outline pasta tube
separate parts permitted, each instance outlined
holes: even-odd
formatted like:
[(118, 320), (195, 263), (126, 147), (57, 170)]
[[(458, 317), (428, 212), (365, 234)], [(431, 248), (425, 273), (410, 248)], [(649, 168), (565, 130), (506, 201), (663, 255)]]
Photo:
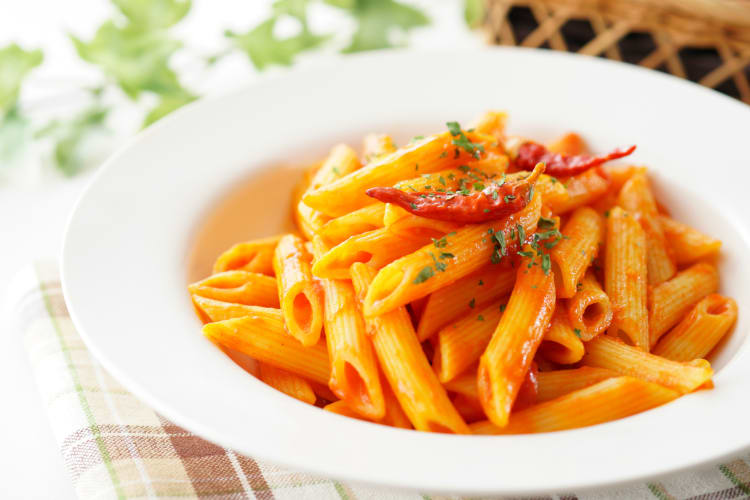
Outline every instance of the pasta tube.
[[(341, 143), (333, 148), (324, 162), (313, 176), (306, 193), (313, 191), (331, 183), (340, 178), (358, 169), (360, 165), (356, 152), (350, 147)], [(296, 215), (298, 227), (308, 239), (312, 238), (330, 218), (321, 212), (300, 201), (297, 206)]]
[(509, 415), (521, 384), (531, 364), (534, 355), (550, 322), (555, 306), (555, 287), (552, 273), (543, 271), (541, 266), (532, 266), (529, 258), (524, 258), (518, 270), (516, 282), (505, 311), (493, 334), (489, 344), (480, 359), (478, 374), (478, 384), (481, 404), (490, 420), (500, 427), (507, 425)]
[(433, 232), (430, 236), (418, 233), (411, 236), (406, 236), (392, 231), (387, 228), (382, 228), (353, 236), (332, 248), (318, 259), (311, 270), (316, 277), (335, 279), (347, 279), (349, 275), (349, 267), (356, 262), (365, 263), (374, 268), (380, 268), (387, 265), (395, 260), (420, 248), (430, 241), (431, 236), (439, 236), (443, 233)]
[(547, 145), (547, 149), (551, 152), (569, 156), (584, 154), (588, 150), (582, 138), (577, 133), (569, 132)]
[(226, 271), (211, 276), (203, 280), (189, 285), (188, 290), (193, 295), (217, 300), (225, 302), (268, 307), (279, 307), (279, 300), (277, 290), (276, 279), (265, 275), (246, 271)]
[(582, 361), (584, 365), (609, 369), (618, 373), (638, 378), (665, 386), (681, 393), (691, 392), (710, 380), (713, 373), (710, 365), (705, 359), (697, 359), (683, 363), (669, 360), (643, 351), (635, 347), (627, 345), (621, 341), (607, 336), (600, 336), (587, 343), (586, 348), (587, 352)]
[(679, 397), (679, 393), (656, 384), (629, 377), (618, 377), (605, 380), (550, 401), (526, 408), (512, 415), (506, 427), (498, 427), (487, 421), (478, 422), (470, 426), (474, 434), (522, 434), (557, 431), (593, 425), (629, 416), (662, 405)]
[(538, 377), (538, 387), (537, 400), (539, 403), (558, 398), (558, 397), (594, 384), (606, 379), (618, 376), (616, 372), (602, 368), (597, 368), (584, 366), (582, 367), (573, 369), (539, 372)]
[(260, 378), (263, 382), (288, 395), (308, 404), (314, 404), (316, 400), (316, 396), (312, 388), (308, 382), (299, 376), (294, 374), (267, 364), (261, 363), (259, 372)]
[(384, 417), (379, 420), (373, 420), (363, 416), (351, 409), (347, 402), (343, 400), (338, 400), (323, 407), (324, 410), (344, 416), (357, 419), (405, 429), (412, 429), (411, 424), (389, 387), (385, 392), (386, 406), (386, 412)]
[(584, 346), (581, 340), (581, 332), (572, 327), (568, 318), (568, 314), (564, 307), (558, 303), (548, 329), (545, 333), (541, 344), (539, 348), (539, 353), (545, 358), (559, 364), (572, 364), (580, 361), (584, 354)]
[[(385, 404), (379, 376), (377, 362), (370, 341), (366, 333), (364, 321), (359, 311), (356, 297), (350, 280), (341, 280), (321, 279), (324, 295), (324, 320), (326, 339), (331, 366), (331, 378), (328, 386), (339, 398), (347, 402), (348, 406), (356, 412), (368, 418), (375, 420), (383, 419), (385, 412)], [(316, 258), (323, 255), (327, 249), (320, 237), (314, 237), (313, 246)]]
[(648, 280), (649, 284), (656, 285), (672, 277), (676, 272), (676, 267), (658, 218), (658, 210), (645, 173), (639, 173), (632, 176), (623, 186), (618, 197), (618, 204), (624, 209), (632, 213), (637, 213), (646, 236)]
[[(366, 319), (367, 326), (372, 335), (372, 342), (381, 367), (402, 408), (416, 429), (433, 432), (468, 433), (468, 427), (452, 404), (427, 359), (414, 331), (410, 317), (403, 306), (389, 312)], [(364, 296), (374, 277), (375, 270), (361, 263), (356, 263), (351, 267), (352, 280), (356, 291), (360, 299)]]
[(696, 303), (709, 294), (715, 292), (718, 288), (718, 272), (713, 265), (706, 263), (699, 263), (679, 273), (673, 278), (652, 289), (649, 298), (650, 308), (649, 315), (650, 339), (652, 347), (658, 341), (660, 337), (681, 320)]
[(504, 302), (496, 301), (483, 308), (472, 310), (455, 322), (447, 325), (437, 333), (437, 339), (436, 354), (433, 360), (433, 366), (441, 382), (446, 383), (465, 371), (469, 366), (477, 361), (489, 342), (502, 315), (500, 307)]
[(382, 186), (391, 186), (413, 174), (430, 173), (468, 163), (474, 159), (480, 159), (493, 149), (494, 138), (466, 132), (467, 139), (473, 143), (481, 145), (484, 152), (475, 149), (476, 158), (465, 149), (452, 144), (454, 139), (450, 132), (440, 133), (400, 148), (393, 153), (370, 163), (364, 167), (329, 184), (307, 192), (302, 200), (309, 206), (331, 216), (339, 216), (373, 203), (373, 199), (364, 194), (368, 188)]
[(280, 239), (275, 251), (273, 265), (277, 277), (279, 302), (284, 316), (286, 327), (290, 334), (306, 346), (315, 345), (319, 340), (322, 328), (323, 316), (323, 306), (319, 293), (318, 287), (313, 280), (310, 267), (310, 256), (303, 242), (299, 237), (290, 234), (284, 236)]
[(584, 276), (576, 293), (568, 302), (568, 315), (572, 329), (578, 329), (582, 341), (588, 341), (603, 332), (610, 326), (613, 316), (613, 310), (609, 297), (602, 289), (593, 272), (589, 271)]
[(496, 139), (502, 141), (505, 137), (505, 133), (507, 118), (507, 113), (502, 111), (487, 111), (480, 116), (475, 123), (473, 128), (479, 133), (492, 136)]
[(607, 223), (605, 262), (605, 290), (612, 304), (613, 312), (611, 330), (617, 337), (621, 331), (637, 346), (645, 351), (649, 351), (649, 329), (647, 305), (647, 285), (645, 277), (647, 272), (645, 233), (634, 217), (619, 207), (615, 207), (610, 213)]
[(215, 262), (213, 268), (214, 274), (226, 271), (236, 270), (240, 270), (258, 273), (273, 276), (274, 273), (272, 264), (274, 251), (280, 236), (275, 237), (260, 239), (236, 244), (219, 256)]
[(363, 143), (363, 153), (364, 163), (366, 164), (381, 157), (396, 151), (396, 147), (391, 136), (386, 134), (380, 134), (370, 133), (365, 136)]
[(329, 221), (320, 229), (318, 233), (328, 244), (335, 245), (340, 243), (353, 235), (364, 233), (383, 227), (383, 219), (385, 211), (385, 204), (381, 203), (377, 203), (365, 207)]
[(564, 181), (568, 196), (547, 204), (554, 213), (561, 214), (591, 203), (603, 196), (608, 190), (610, 185), (610, 181), (602, 172), (599, 168), (592, 168), (582, 173), (571, 177)]
[(713, 256), (719, 252), (721, 245), (721, 241), (710, 237), (688, 226), (661, 214), (658, 218), (675, 259), (678, 265), (691, 264), (699, 260)]
[(654, 354), (676, 361), (686, 361), (707, 356), (720, 340), (730, 329), (736, 320), (738, 312), (737, 303), (732, 299), (716, 294), (710, 294), (696, 304), (687, 316), (658, 342), (653, 350)]
[(429, 295), (417, 328), (417, 333), (420, 341), (424, 341), (438, 331), (442, 327), (475, 308), (480, 308), (495, 300), (508, 294), (512, 290), (516, 276), (515, 269), (501, 265), (490, 264), (469, 275), (462, 278), (436, 291)]
[(586, 270), (597, 255), (604, 228), (604, 224), (600, 215), (590, 207), (582, 207), (575, 210), (563, 228), (562, 233), (566, 238), (562, 240), (551, 250), (550, 255), (558, 296), (562, 298), (569, 298), (576, 294), (578, 284), (583, 277)]
[(243, 353), (257, 360), (298, 375), (317, 383), (327, 384), (330, 376), (330, 365), (325, 344), (322, 342), (306, 347), (297, 342), (290, 341), (288, 334), (284, 330), (284, 321), (281, 310), (276, 309), (256, 308), (255, 315), (205, 324), (203, 330), (204, 335), (217, 344)]
[[(397, 260), (381, 269), (369, 289), (363, 306), (365, 315), (369, 317), (385, 313), (429, 294), (475, 271), (490, 261), (493, 254), (500, 255), (500, 250), (496, 251), (495, 241), (500, 238), (512, 248), (515, 238), (511, 238), (511, 230), (515, 234), (518, 227), (522, 228), (525, 234), (533, 233), (540, 215), (541, 203), (539, 195), (535, 195), (524, 209), (501, 220), (485, 224), (467, 225), (456, 231), (454, 235), (445, 237), (445, 244), (435, 242)], [(495, 235), (502, 232), (502, 237)]]
[(239, 318), (256, 314), (260, 311), (269, 314), (274, 312), (278, 309), (225, 302), (199, 296), (193, 296), (193, 302), (211, 322), (221, 321), (229, 319)]

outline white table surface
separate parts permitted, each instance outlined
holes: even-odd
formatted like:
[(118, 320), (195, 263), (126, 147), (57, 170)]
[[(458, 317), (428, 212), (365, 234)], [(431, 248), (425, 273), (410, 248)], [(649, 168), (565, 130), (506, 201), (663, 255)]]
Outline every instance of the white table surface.
[[(56, 258), (61, 247), (66, 220), (76, 200), (93, 174), (88, 172), (70, 180), (45, 172), (43, 167), (31, 160), (0, 185), (0, 391), (4, 403), (0, 418), (0, 498), (17, 499), (76, 499), (50, 428), (46, 411), (35, 385), (20, 333), (8, 328), (2, 299), (8, 283), (17, 270), (35, 259)], [(79, 84), (96, 80), (97, 72), (76, 58), (66, 37), (66, 32), (74, 32), (87, 39), (111, 11), (106, 0), (25, 0), (0, 2), (0, 47), (10, 42), (17, 42), (28, 48), (43, 47), (46, 57), (44, 65), (32, 75), (23, 102), (41, 106), (76, 88)], [(193, 0), (193, 11), (178, 28), (178, 34), (190, 44), (209, 52), (222, 44), (221, 34), (225, 28), (244, 30), (264, 15), (271, 0)], [(410, 2), (421, 6), (432, 16), (433, 26), (414, 34), (411, 45), (418, 48), (469, 47), (482, 45), (479, 37), (467, 30), (463, 23), (461, 0), (415, 0)], [(201, 79), (201, 75), (188, 77), (190, 84), (203, 93), (218, 93), (251, 81), (256, 75), (242, 54), (233, 55), (210, 79)], [(129, 134), (133, 127), (126, 117), (116, 132), (118, 140)], [(341, 20), (327, 17), (324, 12), (318, 20), (321, 27), (340, 26)], [(329, 54), (321, 56), (310, 56), (303, 63), (315, 64), (314, 57), (337, 57)]]

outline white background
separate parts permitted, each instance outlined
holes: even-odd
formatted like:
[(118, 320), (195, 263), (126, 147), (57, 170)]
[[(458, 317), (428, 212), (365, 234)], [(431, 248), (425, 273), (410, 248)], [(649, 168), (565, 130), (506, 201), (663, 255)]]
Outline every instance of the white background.
[[(75, 495), (48, 424), (46, 410), (36, 388), (19, 331), (6, 327), (7, 312), (0, 307), (0, 393), (3, 402), (0, 414), (0, 498), (39, 498), (74, 499)], [(66, 115), (81, 98), (77, 88), (99, 81), (98, 71), (77, 58), (66, 35), (73, 32), (84, 39), (90, 38), (98, 25), (113, 12), (107, 0), (0, 0), (0, 48), (10, 42), (17, 42), (27, 49), (40, 48), (45, 51), (45, 63), (31, 75), (22, 97), (23, 104), (37, 116)], [(0, 164), (0, 300), (16, 270), (36, 259), (58, 257), (66, 220), (77, 198), (91, 177), (91, 170), (73, 179), (63, 179), (41, 161), (45, 153), (33, 150), (11, 171)], [(266, 15), (271, 0), (193, 0), (193, 10), (174, 32), (196, 53), (212, 54), (225, 46), (222, 34), (225, 29), (245, 31)], [(472, 47), (481, 45), (480, 38), (464, 26), (461, 0), (415, 0), (410, 2), (423, 8), (433, 20), (431, 26), (414, 32), (410, 45), (419, 48)], [(202, 94), (220, 93), (252, 81), (256, 76), (247, 58), (238, 53), (227, 58), (209, 74), (192, 58), (177, 54), (175, 64), (189, 87)], [(139, 109), (125, 102), (122, 110), (115, 113), (109, 125), (112, 131), (107, 144), (113, 148), (134, 132), (141, 115)], [(347, 20), (323, 9), (313, 13), (312, 29), (345, 33), (353, 27)], [(339, 57), (332, 49), (322, 54), (306, 55), (299, 64), (314, 64), (322, 58)]]

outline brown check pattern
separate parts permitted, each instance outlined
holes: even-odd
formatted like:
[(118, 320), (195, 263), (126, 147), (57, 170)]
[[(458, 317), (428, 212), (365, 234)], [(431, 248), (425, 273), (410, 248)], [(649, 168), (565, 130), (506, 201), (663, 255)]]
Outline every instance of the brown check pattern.
[[(137, 498), (277, 499), (423, 499), (440, 500), (448, 497), (382, 489), (349, 484), (292, 471), (258, 461), (206, 441), (161, 417), (124, 389), (91, 357), (74, 328), (64, 302), (55, 264), (42, 263), (27, 271), (27, 289), (17, 295), (12, 307), (16, 328), (22, 331), (39, 389), (48, 407), (50, 420), (75, 489), (81, 499)], [(654, 482), (601, 491), (569, 493), (534, 498), (567, 500), (622, 499), (695, 499), (716, 500), (750, 498), (750, 454), (725, 464), (673, 476)]]

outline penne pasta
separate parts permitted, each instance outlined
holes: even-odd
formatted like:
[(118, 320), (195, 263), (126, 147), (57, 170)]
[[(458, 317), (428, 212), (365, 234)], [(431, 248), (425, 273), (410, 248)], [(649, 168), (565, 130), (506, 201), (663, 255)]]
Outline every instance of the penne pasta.
[(645, 166), (608, 164), (633, 152), (636, 146), (617, 148), (599, 156), (589, 153), (582, 137), (570, 131), (548, 144), (506, 133), (506, 113), (492, 110), (480, 116), (474, 127), (463, 131), (457, 122), (446, 122), (447, 132), (415, 138), (398, 150), (388, 134), (366, 134), (360, 155), (347, 145), (334, 146), (325, 159), (306, 169), (291, 194), (292, 215), (301, 235), (288, 234), (238, 243), (217, 257), (212, 276), (187, 286), (205, 336), (246, 371), (284, 393), (334, 413), (384, 425), (429, 432), (505, 434), (547, 432), (596, 424), (647, 410), (693, 391), (713, 389), (711, 364), (704, 358), (721, 345), (737, 320), (738, 304), (718, 293), (718, 271), (712, 263), (722, 243), (670, 217), (651, 189)]
[(260, 363), (259, 377), (263, 382), (288, 395), (308, 404), (314, 404), (316, 400), (316, 396), (311, 386), (306, 380), (299, 376), (268, 364)]
[(482, 145), (483, 153), (478, 149), (474, 150), (478, 158), (469, 153), (463, 148), (453, 145), (453, 137), (449, 131), (428, 137), (399, 149), (393, 153), (370, 163), (366, 166), (329, 184), (307, 192), (303, 198), (305, 204), (330, 216), (339, 216), (373, 203), (373, 199), (368, 197), (365, 192), (369, 187), (390, 186), (415, 174), (430, 173), (468, 163), (473, 159), (480, 159), (493, 149), (492, 145), (494, 139), (474, 133), (465, 133), (471, 143)]
[(327, 350), (324, 343), (320, 342), (312, 346), (304, 346), (297, 342), (290, 341), (289, 335), (284, 331), (284, 321), (281, 311), (277, 309), (256, 308), (256, 312), (251, 316), (227, 320), (206, 324), (203, 328), (204, 335), (217, 344), (246, 354), (257, 360), (298, 375), (311, 381), (327, 385), (330, 375), (330, 368)]
[(566, 188), (568, 196), (563, 199), (557, 200), (548, 204), (549, 208), (555, 213), (560, 214), (568, 212), (585, 205), (591, 204), (601, 197), (606, 194), (610, 186), (610, 180), (597, 168), (593, 168), (580, 174), (570, 177), (565, 180), (560, 180)]
[(329, 221), (321, 227), (318, 233), (324, 240), (327, 244), (336, 245), (344, 241), (353, 235), (369, 232), (383, 227), (383, 222), (386, 204), (381, 203), (377, 203), (365, 207)]
[(470, 425), (474, 434), (521, 434), (558, 431), (593, 425), (629, 416), (662, 405), (679, 397), (679, 393), (656, 384), (629, 377), (617, 377), (602, 381), (590, 386), (549, 401), (527, 408), (512, 415), (506, 427), (497, 427), (487, 420)]
[(586, 152), (587, 148), (582, 138), (577, 133), (571, 132), (564, 135), (547, 145), (547, 149), (552, 152), (567, 155), (579, 155)]
[(624, 210), (637, 214), (646, 237), (648, 284), (657, 285), (670, 278), (676, 273), (676, 267), (658, 218), (658, 210), (645, 173), (635, 173), (623, 186), (619, 194), (618, 203)]
[(504, 313), (486, 349), (480, 359), (478, 374), (478, 385), (481, 403), (489, 419), (496, 425), (501, 427), (507, 424), (509, 415), (521, 384), (531, 364), (534, 355), (550, 322), (555, 306), (555, 287), (552, 273), (543, 271), (541, 266), (532, 266), (530, 258), (523, 258), (517, 273), (517, 280)]
[(608, 369), (621, 374), (638, 378), (661, 385), (682, 393), (691, 392), (710, 380), (713, 372), (709, 363), (703, 359), (695, 359), (691, 361), (682, 363), (674, 361), (651, 354), (607, 336), (599, 336), (586, 344), (586, 354), (582, 361), (584, 365)]
[(540, 372), (538, 375), (538, 387), (537, 400), (539, 403), (557, 398), (561, 396), (594, 384), (606, 379), (618, 376), (616, 372), (602, 368), (597, 368), (585, 366), (579, 368)]
[(447, 325), (437, 333), (436, 355), (433, 361), (433, 366), (441, 382), (445, 384), (463, 372), (471, 365), (477, 361), (489, 342), (502, 315), (500, 308), (506, 301), (492, 301), (487, 307), (472, 309), (465, 315), (456, 321)]
[(710, 294), (697, 303), (688, 314), (670, 331), (660, 339), (653, 350), (654, 354), (676, 361), (688, 361), (693, 359), (706, 357), (721, 339), (731, 328), (737, 318), (738, 310), (736, 302), (730, 298), (715, 294)]
[(649, 351), (649, 320), (647, 308), (646, 257), (646, 244), (644, 231), (633, 216), (619, 207), (615, 207), (608, 216), (607, 227), (605, 262), (605, 290), (612, 304), (613, 314), (610, 330), (616, 337), (622, 332), (633, 344), (646, 351)]
[(349, 406), (346, 401), (342, 400), (338, 400), (328, 404), (322, 408), (325, 409), (323, 410), (343, 416), (357, 419), (365, 421), (370, 421), (368, 418), (364, 417), (353, 410)]
[[(468, 427), (450, 401), (445, 390), (434, 373), (414, 332), (409, 316), (404, 307), (400, 307), (387, 313), (369, 318), (366, 321), (380, 365), (403, 410), (409, 418), (415, 429), (433, 432), (468, 433)], [(356, 291), (360, 299), (364, 297), (374, 278), (375, 270), (362, 263), (356, 263), (351, 267), (352, 280)]]
[[(541, 206), (540, 196), (535, 195), (524, 209), (498, 222), (465, 226), (450, 237), (446, 236), (445, 245), (438, 247), (435, 243), (427, 245), (414, 252), (391, 263), (380, 270), (368, 291), (363, 307), (365, 316), (369, 317), (385, 313), (435, 291), (475, 271), (490, 261), (495, 249), (496, 233), (502, 233), (502, 238), (511, 250), (515, 244), (515, 238), (511, 238), (511, 230), (515, 232), (518, 226), (527, 234), (533, 233), (539, 218)], [(451, 256), (442, 259), (446, 253)]]
[(236, 244), (219, 256), (215, 262), (213, 268), (213, 273), (215, 274), (227, 271), (239, 270), (263, 274), (273, 276), (274, 273), (272, 264), (274, 251), (280, 236), (275, 237), (260, 239)]
[(592, 271), (588, 271), (580, 282), (575, 295), (568, 300), (567, 313), (572, 328), (579, 330), (581, 340), (588, 341), (605, 331), (610, 326), (613, 316), (612, 305), (608, 296), (603, 290)]
[(679, 273), (673, 278), (652, 289), (649, 295), (649, 315), (650, 341), (652, 346), (659, 340), (661, 336), (680, 321), (697, 302), (706, 296), (717, 291), (718, 287), (718, 272), (713, 265), (706, 263), (698, 263)]
[(210, 323), (230, 319), (239, 318), (256, 314), (260, 311), (270, 314), (276, 311), (277, 309), (258, 306), (252, 306), (241, 304), (225, 302), (195, 295), (193, 298), (193, 302), (208, 319)]
[[(333, 148), (324, 162), (312, 177), (310, 184), (303, 197), (308, 193), (329, 184), (361, 167), (355, 151), (350, 147), (344, 144), (340, 144)], [(297, 224), (303, 234), (310, 240), (331, 218), (301, 201), (297, 203), (296, 216)]]
[(617, 196), (624, 185), (633, 175), (640, 174), (645, 174), (647, 170), (645, 167), (632, 165), (606, 165), (601, 168), (603, 172), (610, 180), (610, 192)]
[[(332, 248), (318, 259), (313, 267), (312, 272), (316, 277), (335, 279), (347, 279), (349, 275), (349, 267), (356, 262), (364, 263), (375, 268), (381, 268), (401, 257), (420, 248), (430, 241), (432, 236), (426, 234), (416, 234), (412, 236), (406, 236), (392, 231), (387, 228), (382, 228), (353, 236)], [(432, 232), (431, 235), (437, 237), (441, 236), (441, 232)]]
[(500, 111), (487, 111), (480, 116), (474, 124), (474, 129), (479, 133), (495, 137), (498, 140), (502, 141), (505, 137), (505, 131), (507, 119), (507, 113)]
[(417, 331), (420, 342), (428, 339), (442, 327), (468, 313), (474, 308), (480, 308), (495, 300), (508, 294), (512, 290), (516, 275), (515, 269), (501, 265), (490, 264), (434, 292), (427, 297), (423, 313), (418, 324)]
[(344, 416), (370, 422), (373, 422), (394, 427), (408, 429), (412, 429), (411, 424), (401, 408), (389, 387), (385, 392), (386, 408), (385, 416), (377, 421), (363, 416), (352, 409), (345, 400), (341, 400), (335, 401), (323, 407), (324, 410)]
[(577, 287), (594, 258), (598, 255), (599, 246), (604, 230), (604, 223), (600, 215), (590, 207), (581, 207), (573, 212), (570, 218), (564, 226), (562, 232), (565, 238), (552, 249), (550, 253), (558, 296), (562, 298), (569, 298), (575, 295)]
[(463, 419), (468, 423), (470, 423), (485, 419), (486, 417), (478, 399), (473, 399), (461, 394), (455, 394), (451, 399), (454, 406)]
[(479, 401), (479, 394), (477, 384), (477, 366), (473, 366), (465, 371), (460, 375), (444, 383), (444, 387), (449, 391), (456, 394), (461, 394), (473, 400)]
[(276, 248), (273, 262), (278, 284), (279, 303), (284, 316), (286, 327), (290, 334), (306, 346), (315, 345), (319, 340), (322, 328), (323, 318), (323, 306), (317, 284), (313, 281), (310, 265), (311, 257), (308, 252), (303, 241), (299, 237), (290, 234), (284, 236), (280, 239)]
[(553, 362), (564, 365), (576, 363), (584, 356), (584, 345), (581, 339), (581, 335), (580, 331), (572, 327), (568, 317), (568, 312), (562, 305), (558, 303), (548, 328), (539, 347), (539, 353), (545, 358)]
[(279, 307), (279, 300), (276, 285), (276, 279), (265, 275), (247, 271), (226, 271), (211, 276), (203, 280), (189, 285), (187, 290), (194, 296), (199, 296), (225, 302), (268, 307)]
[[(354, 411), (370, 419), (376, 420), (383, 419), (385, 412), (385, 404), (377, 364), (370, 340), (367, 336), (364, 321), (358, 308), (357, 300), (350, 280), (342, 280), (320, 279), (324, 295), (324, 321), (327, 347), (331, 365), (330, 389)], [(317, 237), (312, 241), (316, 258), (324, 254), (327, 249), (321, 238)]]
[(688, 226), (663, 215), (659, 215), (658, 218), (675, 259), (678, 265), (692, 264), (699, 260), (713, 256), (719, 252), (721, 245), (721, 241), (710, 237)]
[(372, 133), (366, 135), (363, 141), (363, 163), (366, 164), (383, 156), (387, 155), (396, 151), (396, 147), (391, 136), (386, 134), (376, 134)]

